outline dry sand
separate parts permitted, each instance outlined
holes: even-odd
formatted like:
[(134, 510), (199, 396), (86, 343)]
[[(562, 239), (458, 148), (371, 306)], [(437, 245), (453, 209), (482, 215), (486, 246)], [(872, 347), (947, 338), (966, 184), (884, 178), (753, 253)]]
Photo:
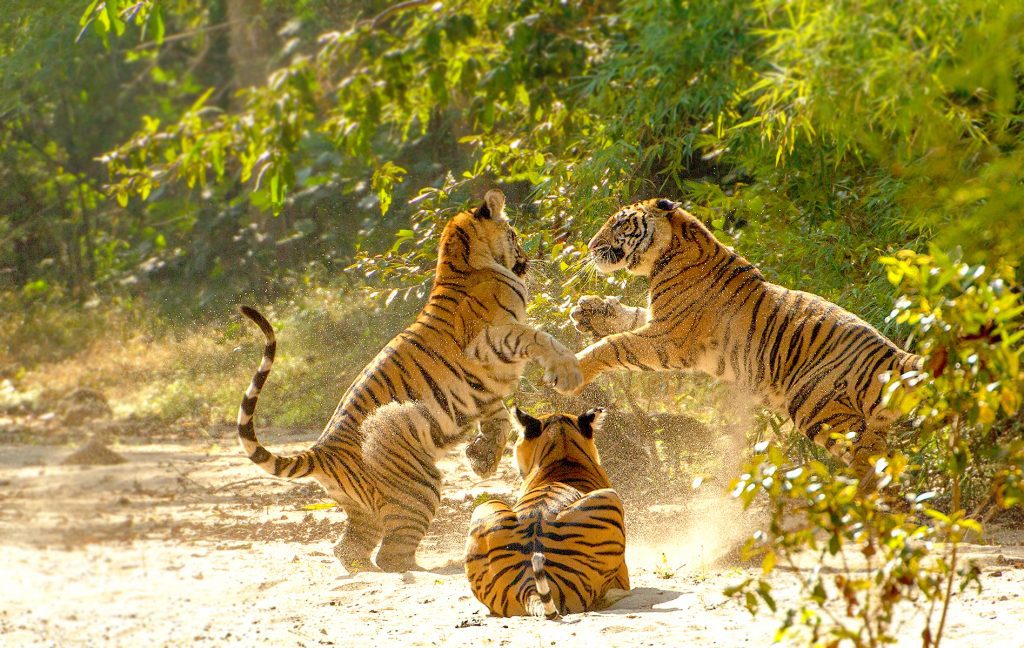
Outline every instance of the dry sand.
[[(779, 620), (766, 614), (755, 619), (721, 592), (755, 570), (715, 562), (757, 522), (733, 503), (705, 494), (689, 501), (642, 506), (627, 499), (630, 549), (627, 554), (634, 590), (603, 611), (565, 617), (562, 621), (494, 618), (472, 597), (462, 571), (461, 554), (473, 500), (483, 492), (511, 497), (516, 482), (507, 458), (498, 477), (481, 483), (470, 474), (459, 449), (442, 463), (447, 479), (441, 511), (418, 556), (425, 570), (398, 574), (371, 572), (348, 575), (333, 558), (331, 548), (342, 527), (342, 512), (304, 507), (324, 501), (318, 487), (268, 478), (241, 456), (230, 436), (218, 441), (112, 446), (127, 463), (97, 466), (61, 465), (74, 446), (0, 445), (0, 643), (7, 645), (291, 645), (522, 646), (581, 645), (587, 641), (603, 646), (761, 646), (770, 644)], [(983, 593), (968, 592), (954, 603), (944, 646), (1024, 647), (1024, 564), (1019, 532), (1003, 533), (1003, 546), (971, 546), (968, 551), (983, 564)], [(783, 573), (775, 579), (776, 597), (782, 609), (795, 594), (796, 575)], [(906, 615), (900, 645), (920, 645), (921, 616)], [(266, 442), (276, 450), (300, 449), (306, 443), (264, 431)]]

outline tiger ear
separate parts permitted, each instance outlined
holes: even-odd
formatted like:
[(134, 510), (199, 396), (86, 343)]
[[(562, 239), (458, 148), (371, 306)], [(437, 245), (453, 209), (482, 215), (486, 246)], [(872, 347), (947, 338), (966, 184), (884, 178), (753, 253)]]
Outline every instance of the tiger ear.
[(602, 408), (595, 408), (590, 410), (578, 417), (577, 423), (581, 432), (585, 438), (592, 439), (596, 428), (600, 426), (606, 411)]
[(496, 189), (492, 189), (485, 194), (484, 201), (473, 214), (477, 218), (484, 219), (505, 220), (504, 210), (505, 202), (505, 198), (502, 192)]
[(662, 211), (670, 212), (676, 209), (679, 205), (679, 203), (666, 199), (659, 199), (656, 203), (656, 208)]
[(529, 440), (535, 439), (540, 436), (542, 427), (540, 420), (531, 416), (516, 406), (514, 412), (517, 422), (522, 426), (524, 439)]

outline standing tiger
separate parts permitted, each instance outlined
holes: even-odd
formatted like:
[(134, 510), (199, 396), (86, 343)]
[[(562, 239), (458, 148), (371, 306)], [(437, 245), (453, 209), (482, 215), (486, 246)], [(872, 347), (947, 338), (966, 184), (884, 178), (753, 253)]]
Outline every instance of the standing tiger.
[(428, 301), (414, 323), (396, 336), (363, 370), (348, 389), (315, 445), (294, 456), (278, 456), (266, 450), (256, 438), (252, 417), (258, 397), (270, 371), (276, 347), (273, 328), (260, 313), (245, 307), (242, 312), (259, 326), (267, 338), (263, 360), (242, 401), (238, 417), (239, 442), (251, 460), (272, 475), (288, 478), (313, 478), (346, 511), (349, 520), (334, 552), (348, 570), (369, 567), (372, 550), (380, 544), (375, 563), (381, 570), (398, 571), (415, 567), (415, 552), (439, 505), (441, 475), (434, 462), (445, 450), (479, 427), (471, 458), (475, 470), (489, 475), (499, 460), (512, 424), (502, 400), (515, 389), (527, 360), (536, 360), (546, 371), (545, 380), (572, 390), (581, 378), (574, 355), (552, 337), (525, 324), (527, 258), (504, 214), (504, 195), (492, 189), (478, 208), (455, 215), (443, 230), (434, 281)]
[[(606, 274), (624, 267), (633, 274), (649, 277), (649, 308), (625, 308), (616, 298), (582, 297), (570, 315), (579, 330), (605, 337), (577, 354), (585, 385), (605, 371), (623, 368), (635, 371), (699, 370), (726, 382), (738, 383), (763, 398), (767, 406), (786, 412), (802, 432), (849, 463), (865, 488), (872, 485), (871, 457), (885, 452), (885, 431), (898, 415), (882, 403), (887, 377), (922, 369), (922, 357), (905, 352), (857, 316), (815, 295), (770, 284), (755, 266), (719, 242), (699, 220), (668, 199), (651, 199), (628, 206), (615, 213), (589, 242), (590, 254), (598, 269)], [(846, 435), (853, 443), (837, 446), (834, 434)]]
[(604, 410), (594, 409), (578, 417), (561, 414), (535, 418), (515, 408), (516, 418), (522, 429), (514, 451), (517, 464), (524, 481), (514, 507), (498, 501), (487, 501), (474, 510), (467, 542), (465, 568), (474, 595), (495, 615), (508, 616), (528, 615), (555, 618), (561, 613), (577, 613), (593, 609), (611, 588), (629, 589), (629, 577), (624, 557), (625, 537), (622, 502), (601, 465), (593, 436)]

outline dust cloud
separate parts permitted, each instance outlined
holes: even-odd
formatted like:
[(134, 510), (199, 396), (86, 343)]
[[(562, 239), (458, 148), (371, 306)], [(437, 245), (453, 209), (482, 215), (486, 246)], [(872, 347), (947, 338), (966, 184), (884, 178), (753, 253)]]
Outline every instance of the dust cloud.
[(686, 471), (676, 477), (677, 486), (674, 492), (625, 493), (627, 512), (627, 558), (630, 565), (644, 565), (667, 577), (674, 575), (702, 574), (713, 567), (740, 563), (742, 545), (764, 522), (756, 509), (744, 510), (742, 503), (730, 494), (731, 483), (740, 472), (744, 462), (750, 455), (760, 405), (757, 400), (737, 388), (725, 386), (716, 390), (716, 410), (722, 413), (709, 427), (711, 434), (692, 443), (692, 479), (685, 478)]

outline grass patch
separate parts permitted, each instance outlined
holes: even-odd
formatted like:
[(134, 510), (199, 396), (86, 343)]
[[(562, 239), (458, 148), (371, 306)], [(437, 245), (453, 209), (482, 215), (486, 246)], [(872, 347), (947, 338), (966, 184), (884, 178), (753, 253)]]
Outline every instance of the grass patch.
[[(30, 403), (36, 410), (45, 410), (60, 397), (78, 387), (87, 387), (105, 394), (117, 418), (138, 417), (164, 422), (208, 426), (234, 423), (241, 395), (259, 364), (264, 340), (258, 330), (233, 310), (204, 323), (164, 318), (137, 301), (130, 309), (114, 302), (94, 308), (50, 305), (32, 305), (34, 317), (6, 323), (4, 331), (13, 333), (0, 351), (0, 367), (4, 367), (4, 401)], [(260, 306), (278, 331), (278, 352), (273, 372), (264, 390), (258, 410), (258, 424), (315, 429), (323, 426), (353, 378), (390, 338), (413, 319), (415, 304), (400, 304), (381, 314), (357, 293), (343, 293), (324, 288), (285, 303)], [(63, 333), (49, 345), (45, 337), (57, 329)]]

